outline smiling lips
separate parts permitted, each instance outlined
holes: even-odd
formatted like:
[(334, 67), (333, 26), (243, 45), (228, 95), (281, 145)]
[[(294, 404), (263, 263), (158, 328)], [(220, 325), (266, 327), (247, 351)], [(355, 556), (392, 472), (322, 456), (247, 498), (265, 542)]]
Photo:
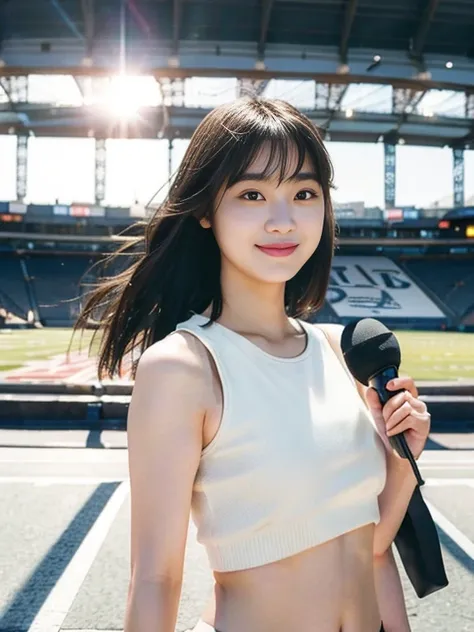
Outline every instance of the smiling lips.
[(283, 257), (288, 256), (294, 252), (299, 245), (292, 242), (283, 242), (281, 243), (277, 243), (266, 246), (262, 246), (258, 245), (256, 247), (263, 252), (271, 256), (278, 257)]

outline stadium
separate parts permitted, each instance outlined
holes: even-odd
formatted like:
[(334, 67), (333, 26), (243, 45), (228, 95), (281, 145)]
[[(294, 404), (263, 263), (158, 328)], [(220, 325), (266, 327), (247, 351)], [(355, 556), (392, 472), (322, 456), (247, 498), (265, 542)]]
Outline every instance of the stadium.
[[(432, 415), (432, 434), (420, 464), (427, 484), (423, 491), (438, 528), (451, 586), (426, 601), (418, 601), (401, 569), (412, 629), (416, 632), (472, 629), (474, 608), (462, 595), (474, 587), (474, 532), (472, 516), (474, 477), (474, 2), (465, 0), (23, 0), (0, 0), (0, 424), (3, 503), (2, 540), (9, 545), (0, 573), (9, 578), (0, 591), (0, 630), (122, 630), (128, 567), (122, 551), (127, 550), (126, 419), (133, 383), (126, 367), (115, 380), (97, 380), (93, 322), (82, 338), (70, 336), (86, 295), (101, 278), (120, 271), (116, 260), (109, 266), (109, 256), (137, 234), (161, 205), (195, 128), (214, 106), (249, 94), (287, 100), (304, 112), (319, 129), (335, 165), (334, 201), (338, 232), (329, 288), (323, 308), (307, 317), (310, 322), (347, 324), (355, 319), (376, 318), (395, 332), (402, 348), (401, 374), (413, 376)], [(212, 585), (203, 553), (190, 528), (185, 578), (176, 631), (187, 630), (196, 619)], [(22, 547), (26, 537), (38, 542), (26, 557)]]

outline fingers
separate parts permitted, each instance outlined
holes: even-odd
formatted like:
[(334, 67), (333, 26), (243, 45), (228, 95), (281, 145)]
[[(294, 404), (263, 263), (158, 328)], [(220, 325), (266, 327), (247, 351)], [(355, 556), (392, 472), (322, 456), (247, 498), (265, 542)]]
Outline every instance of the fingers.
[(414, 422), (408, 418), (415, 417), (420, 414), (413, 410), (409, 402), (406, 402), (390, 416), (386, 422), (386, 430), (388, 435), (390, 435), (390, 431), (396, 430), (395, 434), (402, 431), (402, 426), (404, 430), (410, 426), (410, 421)]
[(369, 387), (366, 392), (366, 398), (368, 403), (372, 410), (378, 411), (382, 411), (382, 404), (380, 400), (379, 396), (377, 392), (373, 387)]
[[(403, 413), (401, 411), (397, 411), (387, 424), (386, 429), (387, 436), (392, 436), (411, 429), (424, 436), (428, 435), (430, 427), (430, 420), (431, 418), (429, 413), (419, 413), (413, 410), (404, 417), (401, 415), (406, 413), (406, 409)], [(395, 418), (400, 412), (401, 419), (397, 422)]]
[(421, 400), (413, 396), (410, 391), (405, 391), (393, 396), (385, 405), (383, 409), (383, 415), (386, 422), (398, 409), (399, 409), (405, 406), (404, 410), (407, 410), (407, 404), (414, 410), (421, 413), (426, 412), (427, 408), (425, 403)]
[(403, 389), (409, 392), (416, 398), (418, 397), (418, 391), (416, 386), (412, 378), (408, 376), (404, 376), (402, 377), (398, 377), (391, 380), (386, 385), (388, 390), (395, 391)]

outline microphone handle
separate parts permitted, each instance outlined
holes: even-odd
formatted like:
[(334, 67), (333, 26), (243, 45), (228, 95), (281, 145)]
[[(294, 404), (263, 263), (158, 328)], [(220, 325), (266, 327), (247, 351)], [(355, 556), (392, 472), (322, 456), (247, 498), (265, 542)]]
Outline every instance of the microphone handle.
[[(404, 391), (404, 389), (393, 391), (386, 388), (387, 383), (392, 379), (398, 377), (398, 372), (397, 368), (392, 366), (385, 369), (381, 372), (372, 377), (369, 381), (369, 385), (377, 391), (380, 400), (383, 406), (392, 396)], [(407, 458), (411, 465), (419, 486), (426, 484), (422, 478), (415, 460), (409, 448), (403, 433), (388, 437), (390, 444), (402, 458)]]

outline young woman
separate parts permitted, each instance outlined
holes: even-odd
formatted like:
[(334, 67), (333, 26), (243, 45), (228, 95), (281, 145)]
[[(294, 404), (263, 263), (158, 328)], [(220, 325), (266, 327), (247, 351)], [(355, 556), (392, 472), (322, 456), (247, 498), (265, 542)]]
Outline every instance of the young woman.
[(288, 103), (258, 99), (243, 99), (213, 110), (196, 130), (165, 202), (146, 228), (143, 253), (135, 255), (137, 261), (91, 294), (78, 325), (101, 309), (103, 334), (99, 363), (99, 374), (115, 375), (125, 355), (136, 347), (140, 352), (128, 420), (128, 441), (131, 496), (131, 574), (124, 632), (173, 632), (176, 623), (190, 510), (198, 530), (198, 539), (206, 548), (215, 580), (214, 595), (194, 630), (201, 632), (380, 632), (403, 632), (409, 630), (402, 590), (391, 547), (416, 483), (409, 465), (392, 451), (386, 435), (404, 431), (415, 459), (422, 453), (429, 429), (429, 416), (411, 378), (396, 379), (393, 389), (405, 388), (382, 408), (374, 391), (356, 383), (345, 368), (338, 341), (342, 327), (309, 325), (307, 318), (324, 304), (334, 247), (335, 225), (330, 196), (333, 169), (320, 136), (310, 121)]

